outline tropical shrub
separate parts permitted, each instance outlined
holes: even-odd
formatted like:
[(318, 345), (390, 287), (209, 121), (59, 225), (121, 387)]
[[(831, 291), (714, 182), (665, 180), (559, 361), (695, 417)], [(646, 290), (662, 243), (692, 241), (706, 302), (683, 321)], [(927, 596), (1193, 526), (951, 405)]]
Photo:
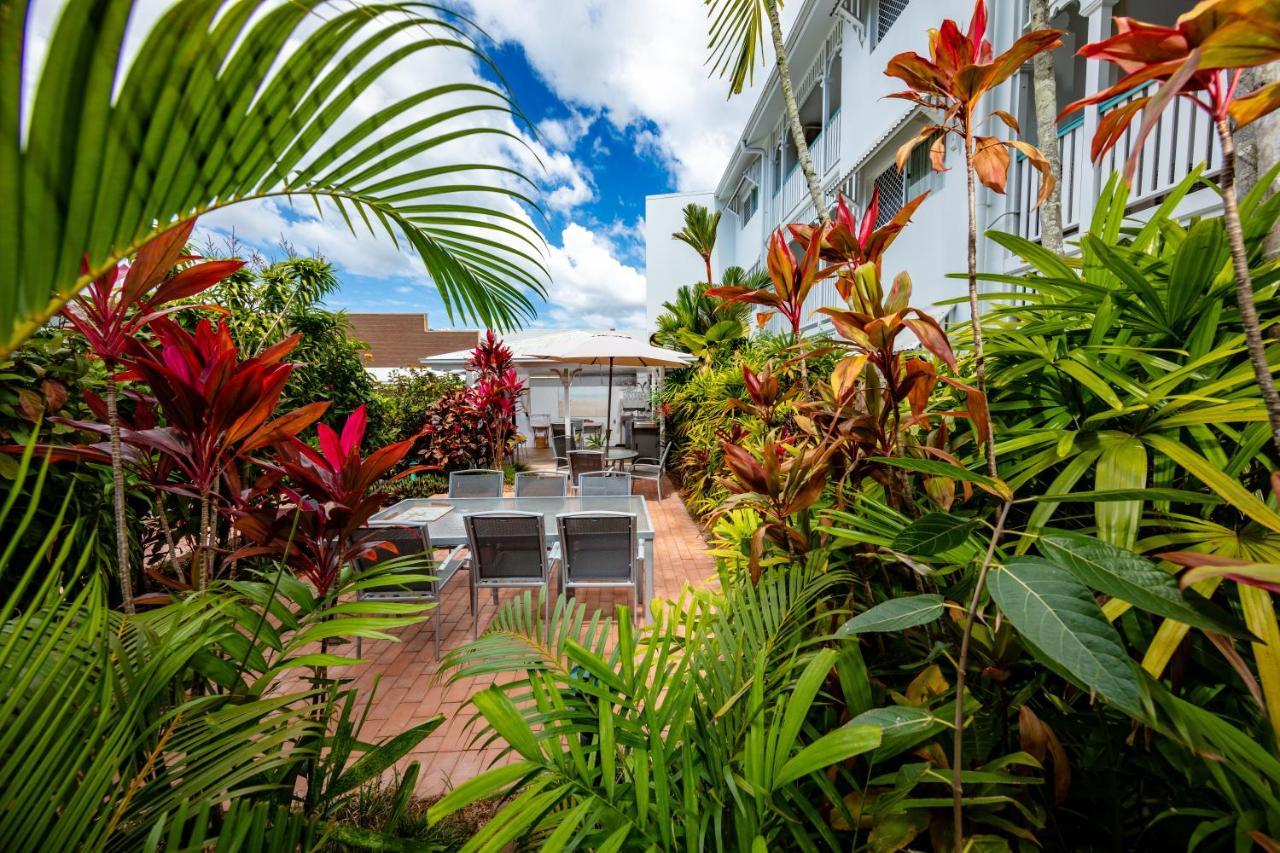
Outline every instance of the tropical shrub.
[(438, 373), (426, 368), (411, 368), (393, 371), (389, 377), (375, 386), (375, 397), (382, 413), (381, 432), (378, 436), (379, 443), (391, 443), (416, 436), (426, 422), (428, 413), (434, 404), (448, 392), (461, 390), (464, 386), (463, 380), (455, 375)]

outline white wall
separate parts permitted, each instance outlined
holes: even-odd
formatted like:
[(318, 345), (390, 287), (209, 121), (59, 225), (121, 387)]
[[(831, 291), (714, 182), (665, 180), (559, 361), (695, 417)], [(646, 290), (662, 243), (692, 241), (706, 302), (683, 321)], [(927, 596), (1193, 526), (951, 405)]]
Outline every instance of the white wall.
[(694, 202), (714, 209), (715, 200), (712, 192), (689, 192), (646, 196), (645, 210), (647, 314), (648, 331), (654, 331), (657, 315), (662, 313), (662, 303), (673, 299), (678, 288), (705, 279), (705, 268), (700, 257), (685, 243), (672, 238), (671, 234), (683, 228), (683, 207)]

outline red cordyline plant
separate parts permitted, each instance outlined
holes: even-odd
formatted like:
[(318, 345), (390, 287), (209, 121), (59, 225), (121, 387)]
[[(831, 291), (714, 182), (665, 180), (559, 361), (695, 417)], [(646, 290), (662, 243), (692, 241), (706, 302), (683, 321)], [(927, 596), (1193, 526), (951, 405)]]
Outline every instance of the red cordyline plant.
[(525, 387), (513, 366), (513, 352), (491, 330), (487, 331), (467, 362), (467, 369), (478, 374), (477, 380), (466, 396), (467, 402), (480, 414), (488, 440), (492, 464), (496, 468), (502, 468), (515, 435), (515, 422), (520, 396)]
[(1280, 60), (1280, 6), (1273, 0), (1206, 0), (1178, 18), (1175, 27), (1154, 25), (1126, 17), (1115, 18), (1116, 35), (1081, 47), (1079, 55), (1116, 64), (1126, 75), (1111, 88), (1068, 105), (1063, 113), (1133, 92), (1156, 80), (1162, 83), (1154, 94), (1141, 95), (1102, 116), (1090, 147), (1095, 161), (1117, 144), (1139, 114), (1143, 116), (1125, 168), (1125, 181), (1131, 180), (1145, 141), (1167, 105), (1176, 97), (1184, 97), (1206, 112), (1215, 124), (1223, 154), (1221, 185), (1226, 231), (1231, 249), (1238, 306), (1252, 365), (1269, 415), (1273, 445), (1280, 452), (1280, 399), (1268, 364), (1258, 317), (1241, 226), (1235, 180), (1235, 152), (1231, 122), (1240, 128), (1280, 107), (1280, 82), (1271, 84), (1249, 94), (1237, 94), (1243, 69)]
[[(394, 553), (394, 547), (372, 534), (360, 533), (370, 517), (385, 505), (390, 496), (372, 487), (402, 460), (414, 443), (413, 437), (381, 448), (362, 458), (360, 450), (367, 424), (366, 408), (362, 405), (347, 418), (340, 434), (323, 423), (317, 425), (318, 451), (292, 436), (276, 444), (274, 458), (262, 463), (269, 473), (259, 487), (277, 491), (287, 501), (283, 506), (237, 506), (226, 510), (236, 528), (250, 544), (234, 553), (232, 557), (269, 556), (282, 560), (296, 574), (311, 583), (321, 597), (329, 595), (344, 568), (361, 555), (379, 548)], [(411, 469), (396, 476), (406, 476), (418, 469)]]
[[(1004, 193), (1010, 161), (1010, 148), (1022, 153), (1043, 176), (1038, 204), (1046, 198), (1054, 185), (1047, 161), (1035, 147), (1018, 139), (979, 134), (982, 125), (992, 117), (1000, 120), (1014, 133), (1020, 132), (1016, 119), (1005, 111), (997, 110), (980, 117), (984, 96), (1015, 73), (1029, 58), (1060, 45), (1060, 30), (1037, 30), (1021, 36), (1006, 52), (994, 56), (991, 43), (986, 39), (987, 13), (984, 0), (977, 0), (966, 32), (953, 20), (944, 20), (940, 28), (930, 31), (929, 58), (908, 51), (892, 57), (884, 74), (900, 79), (910, 88), (889, 96), (943, 112), (941, 119), (904, 144), (897, 153), (898, 169), (903, 169), (913, 148), (928, 141), (932, 167), (939, 171), (945, 169), (945, 138), (953, 133), (963, 140), (968, 197), (968, 285), (977, 387), (985, 394), (985, 365), (977, 290), (976, 179), (995, 192)], [(989, 436), (985, 446), (990, 476), (997, 477), (994, 440)]]
[[(875, 458), (914, 454), (939, 458), (954, 465), (959, 462), (944, 451), (945, 426), (934, 444), (908, 440), (908, 430), (917, 427), (929, 430), (933, 421), (928, 409), (932, 393), (940, 382), (960, 390), (967, 398), (966, 409), (936, 414), (973, 419), (980, 441), (985, 439), (989, 426), (985, 397), (969, 384), (939, 373), (928, 359), (907, 356), (897, 343), (902, 333), (913, 332), (923, 348), (954, 371), (956, 364), (950, 342), (939, 324), (924, 311), (910, 306), (911, 282), (905, 272), (898, 275), (887, 295), (883, 290), (877, 265), (869, 262), (856, 267), (852, 275), (842, 274), (836, 281), (848, 308), (820, 308), (830, 319), (843, 347), (853, 351), (834, 368), (829, 382), (819, 383), (816, 398), (800, 407), (805, 417), (798, 422), (817, 440), (835, 444), (839, 452), (832, 457), (832, 468), (838, 476), (852, 475), (857, 481), (868, 475), (884, 486), (891, 505), (905, 512), (911, 512), (911, 496), (902, 469), (875, 463)], [(946, 506), (955, 486), (937, 478), (929, 489)]]
[(283, 361), (298, 341), (293, 336), (253, 357), (243, 360), (226, 326), (203, 318), (193, 334), (164, 317), (150, 324), (159, 342), (159, 350), (136, 343), (124, 377), (148, 383), (167, 424), (162, 427), (124, 432), (123, 441), (169, 458), (182, 481), (165, 485), (163, 490), (198, 500), (200, 508), (197, 556), (193, 577), (195, 586), (202, 589), (211, 576), (214, 539), (216, 501), (225, 496), (238, 501), (244, 493), (238, 467), (251, 453), (290, 438), (317, 420), (330, 405), (326, 402), (312, 403), (278, 417), (272, 417), (294, 365)]
[[(1042, 29), (1024, 34), (999, 56), (986, 38), (987, 14), (984, 0), (977, 0), (967, 31), (950, 18), (930, 33), (929, 58), (907, 51), (892, 58), (884, 73), (901, 80), (910, 88), (890, 96), (943, 112), (942, 117), (900, 148), (896, 159), (901, 171), (915, 146), (928, 142), (932, 168), (944, 169), (946, 136), (953, 134), (962, 138), (968, 202), (967, 280), (977, 394), (986, 395), (985, 363), (977, 285), (976, 180), (1003, 194), (1012, 150), (1022, 153), (1041, 174), (1040, 204), (1054, 186), (1048, 162), (1036, 148), (1016, 138), (980, 135), (981, 126), (994, 117), (1015, 134), (1021, 132), (1014, 117), (999, 109), (981, 116), (983, 97), (1013, 75), (1028, 59), (1059, 46), (1061, 31)], [(956, 696), (962, 698), (972, 629), (986, 577), (1011, 504), (1005, 499), (986, 558), (979, 571), (967, 611), (957, 662)], [(953, 828), (957, 853), (963, 849), (962, 760), (963, 701), (956, 701), (953, 755)], [(988, 472), (993, 480), (999, 478), (993, 432), (988, 428), (984, 444)]]
[(732, 302), (739, 302), (761, 306), (769, 310), (757, 313), (757, 322), (763, 327), (773, 313), (781, 314), (789, 325), (793, 344), (799, 342), (805, 301), (814, 285), (821, 279), (820, 253), (823, 246), (823, 229), (813, 230), (803, 242), (803, 254), (798, 260), (789, 245), (786, 231), (778, 228), (769, 239), (766, 263), (772, 288), (751, 289), (739, 286), (730, 286), (707, 289), (706, 295)]
[(901, 231), (906, 227), (915, 211), (929, 195), (923, 192), (904, 204), (890, 220), (880, 227), (875, 226), (879, 213), (879, 190), (876, 186), (860, 220), (846, 203), (843, 195), (838, 195), (835, 211), (830, 223), (826, 227), (803, 224), (789, 224), (788, 229), (798, 242), (806, 246), (815, 230), (820, 230), (822, 234), (821, 259), (832, 263), (847, 264), (850, 268), (866, 263), (873, 263), (880, 267), (885, 253)]
[(105, 361), (108, 369), (106, 403), (112, 473), (118, 569), (124, 608), (129, 614), (135, 611), (125, 515), (123, 460), (118, 413), (118, 378), (115, 373), (139, 332), (152, 321), (179, 308), (166, 305), (199, 294), (243, 266), (241, 261), (209, 261), (175, 269), (180, 262), (197, 260), (182, 253), (195, 223), (194, 219), (159, 235), (141, 247), (132, 263), (126, 267), (116, 266), (94, 281), (62, 310), (62, 317), (85, 338), (94, 355)]

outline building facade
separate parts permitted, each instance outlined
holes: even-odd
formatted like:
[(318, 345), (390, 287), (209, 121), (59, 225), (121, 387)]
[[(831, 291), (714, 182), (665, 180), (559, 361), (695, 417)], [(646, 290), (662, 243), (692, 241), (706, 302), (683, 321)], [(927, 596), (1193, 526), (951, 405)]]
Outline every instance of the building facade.
[[(967, 204), (962, 145), (954, 136), (946, 145), (947, 171), (933, 172), (925, 146), (918, 146), (901, 173), (895, 166), (896, 150), (932, 120), (927, 109), (886, 96), (905, 87), (883, 73), (890, 58), (904, 50), (927, 54), (927, 31), (949, 16), (966, 25), (973, 0), (804, 0), (787, 40), (793, 84), (812, 158), (828, 205), (841, 196), (859, 212), (879, 187), (879, 221), (887, 221), (907, 201), (926, 190), (930, 195), (885, 257), (887, 276), (906, 269), (914, 282), (914, 303), (949, 321), (967, 320), (967, 306), (947, 303), (964, 295), (963, 282), (946, 276), (966, 269)], [(789, 222), (813, 222), (816, 213), (787, 128), (778, 79), (774, 71), (758, 99), (731, 158), (711, 193), (683, 193), (650, 196), (646, 203), (647, 271), (650, 323), (679, 286), (700, 279), (698, 257), (670, 237), (682, 206), (692, 201), (723, 211), (713, 264), (717, 272), (733, 264), (749, 270), (761, 266), (768, 234)], [(1123, 15), (1169, 25), (1196, 0), (1061, 0), (1053, 4), (1052, 26), (1066, 32), (1054, 58), (1059, 107), (1113, 84), (1111, 67), (1075, 56), (1080, 45), (1112, 34), (1112, 17)], [(1127, 213), (1139, 219), (1199, 163), (1207, 163), (1206, 174), (1213, 175), (1221, 166), (1221, 154), (1210, 120), (1184, 99), (1175, 100), (1144, 143)], [(1087, 154), (1099, 117), (1130, 100), (1126, 98), (1062, 118), (1056, 135), (1062, 156), (1062, 218), (1068, 244), (1091, 217), (1098, 194), (1113, 170), (1124, 167), (1139, 120), (1104, 160), (1093, 165)], [(1039, 240), (1039, 215), (1032, 207), (1039, 190), (1038, 174), (1021, 157), (1014, 162), (1004, 196), (979, 188), (978, 232), (996, 229)], [(1030, 63), (987, 97), (987, 110), (1005, 109), (1019, 120), (1023, 139), (1036, 144)], [(989, 0), (988, 36), (998, 54), (1027, 29), (1027, 0)], [(1019, 262), (992, 241), (980, 241), (980, 270), (1016, 272)], [(1215, 211), (1218, 199), (1211, 189), (1200, 189), (1184, 199), (1177, 212), (1185, 217)], [(805, 321), (814, 326), (824, 319), (812, 310), (839, 301), (832, 285), (825, 282), (812, 293)], [(1011, 132), (998, 120), (990, 120), (983, 134), (1005, 136)]]

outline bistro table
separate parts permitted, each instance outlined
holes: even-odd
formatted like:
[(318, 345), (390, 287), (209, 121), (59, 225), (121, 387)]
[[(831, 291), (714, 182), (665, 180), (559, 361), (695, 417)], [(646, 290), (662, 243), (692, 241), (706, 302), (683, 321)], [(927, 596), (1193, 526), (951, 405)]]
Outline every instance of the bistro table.
[(638, 455), (638, 451), (633, 450), (621, 447), (612, 447), (607, 450), (605, 458), (606, 465), (621, 467), (621, 463), (633, 461)]
[[(468, 514), (500, 511), (533, 512), (543, 516), (545, 538), (549, 545), (558, 542), (557, 514), (595, 511), (632, 513), (637, 517), (637, 534), (643, 554), (644, 585), (639, 594), (642, 610), (652, 596), (654, 584), (654, 530), (644, 497), (633, 495), (614, 497), (595, 496), (585, 497), (415, 498), (401, 501), (370, 517), (370, 525), (389, 524), (426, 524), (432, 545), (444, 548), (468, 544), (463, 519)], [(451, 507), (450, 511), (433, 518), (443, 506)]]

